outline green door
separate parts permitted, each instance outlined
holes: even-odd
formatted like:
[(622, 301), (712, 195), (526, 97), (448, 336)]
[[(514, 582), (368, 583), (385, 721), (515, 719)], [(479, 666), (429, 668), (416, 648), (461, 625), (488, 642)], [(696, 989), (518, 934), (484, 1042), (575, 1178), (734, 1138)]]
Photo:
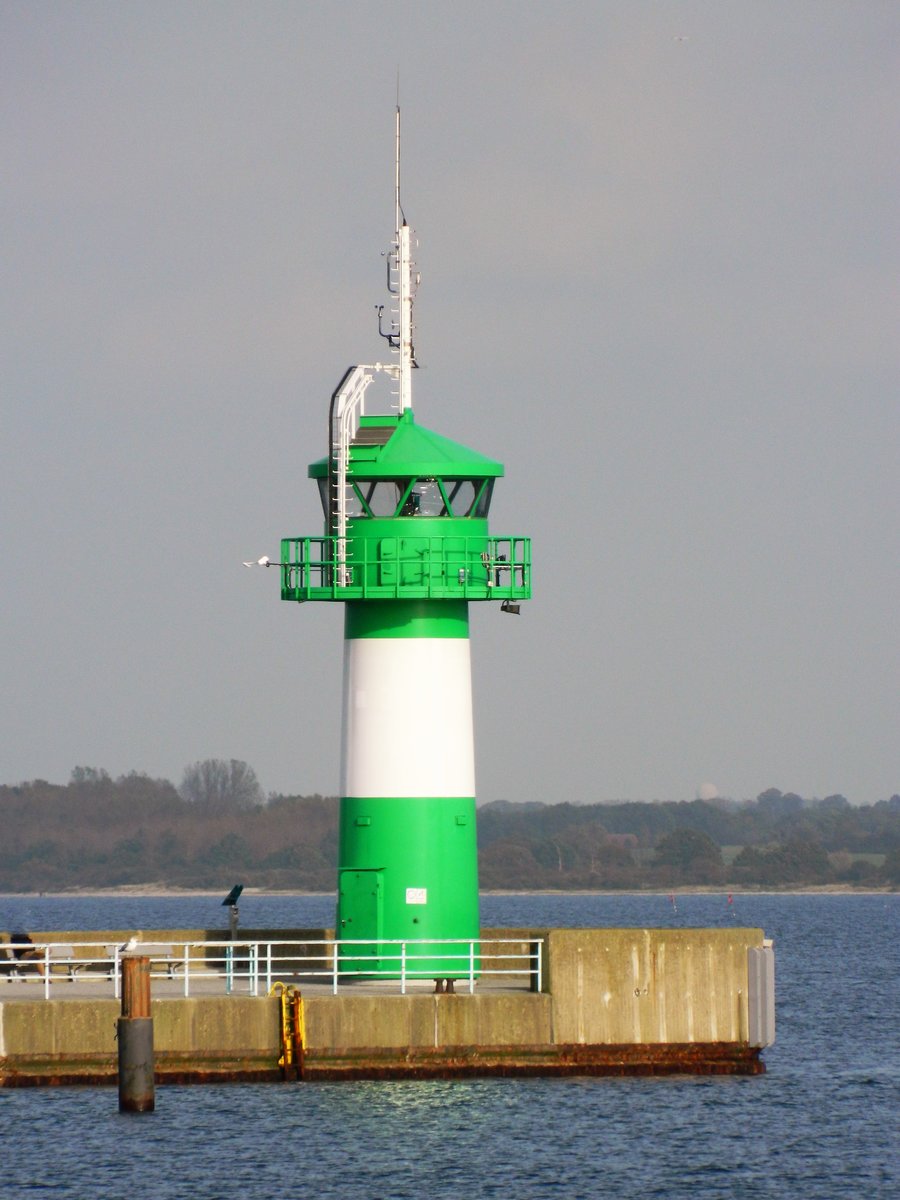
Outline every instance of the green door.
[(342, 941), (364, 939), (364, 945), (341, 946), (340, 956), (343, 970), (347, 972), (366, 971), (376, 966), (380, 951), (379, 941), (383, 934), (383, 871), (379, 869), (344, 869), (339, 872), (339, 886), (336, 936)]

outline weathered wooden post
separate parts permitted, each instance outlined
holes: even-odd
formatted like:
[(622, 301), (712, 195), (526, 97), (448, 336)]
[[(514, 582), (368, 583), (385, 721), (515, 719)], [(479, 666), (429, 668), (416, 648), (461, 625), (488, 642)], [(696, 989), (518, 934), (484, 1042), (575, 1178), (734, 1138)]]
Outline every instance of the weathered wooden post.
[(155, 1110), (153, 1027), (150, 1005), (150, 958), (142, 955), (126, 955), (121, 958), (122, 980), (121, 1015), (117, 1023), (119, 1108), (120, 1112), (149, 1112)]

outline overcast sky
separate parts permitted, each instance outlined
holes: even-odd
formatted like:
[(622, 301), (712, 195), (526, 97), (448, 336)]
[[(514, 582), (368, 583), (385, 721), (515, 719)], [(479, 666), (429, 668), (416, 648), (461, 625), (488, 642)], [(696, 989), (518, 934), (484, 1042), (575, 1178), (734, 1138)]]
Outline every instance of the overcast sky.
[(342, 607), (280, 603), (276, 571), (244, 571), (241, 559), (278, 554), (279, 537), (321, 533), (321, 509), (305, 466), (326, 452), (327, 400), (347, 365), (383, 355), (374, 322), (392, 228), (393, 112), (399, 67), (404, 129), (404, 208), (419, 237), (415, 409), (419, 422), (507, 464), (492, 508), (492, 532), (533, 537), (534, 598), (515, 619), (491, 605), (471, 606), (479, 800), (692, 799), (704, 783), (738, 799), (771, 787), (868, 803), (900, 791), (898, 519), (898, 5), (885, 2), (471, 3), (0, 3), (2, 118), (2, 482), (0, 492), (3, 616), (0, 781), (66, 780), (75, 764), (180, 779), (185, 764), (208, 757), (246, 759), (269, 791), (334, 794), (338, 790)]

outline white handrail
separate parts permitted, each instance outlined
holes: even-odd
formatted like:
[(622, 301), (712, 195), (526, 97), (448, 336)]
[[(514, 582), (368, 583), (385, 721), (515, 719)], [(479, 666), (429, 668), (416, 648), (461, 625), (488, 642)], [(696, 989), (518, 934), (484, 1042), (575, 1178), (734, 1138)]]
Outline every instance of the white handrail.
[(383, 372), (395, 377), (400, 369), (396, 365), (377, 363), (356, 365), (349, 374), (336, 396), (332, 419), (331, 440), (332, 479), (336, 494), (334, 498), (336, 520), (335, 564), (338, 587), (346, 587), (352, 582), (347, 564), (348, 490), (348, 472), (351, 444), (365, 410), (365, 394), (376, 373)]
[[(183, 971), (182, 994), (187, 998), (203, 980), (223, 983), (227, 995), (240, 989), (259, 997), (261, 982), (267, 995), (275, 981), (282, 977), (329, 983), (335, 995), (341, 984), (368, 980), (397, 985), (400, 993), (406, 995), (410, 984), (442, 977), (467, 982), (470, 995), (478, 980), (525, 980), (530, 990), (542, 990), (543, 947), (541, 938), (411, 939), (320, 939), (299, 941), (295, 938), (237, 941), (129, 942), (128, 947), (101, 942), (33, 943), (1, 947), (0, 964), (6, 965), (5, 978), (27, 982), (33, 970), (42, 983), (43, 998), (51, 998), (51, 987), (60, 983), (99, 984), (112, 982), (113, 997), (119, 998), (122, 951), (140, 955), (144, 949), (151, 960), (151, 975), (155, 980), (175, 982), (178, 971)], [(27, 953), (27, 958), (10, 957), (9, 952), (17, 949)], [(54, 967), (65, 967), (66, 975), (54, 974)]]

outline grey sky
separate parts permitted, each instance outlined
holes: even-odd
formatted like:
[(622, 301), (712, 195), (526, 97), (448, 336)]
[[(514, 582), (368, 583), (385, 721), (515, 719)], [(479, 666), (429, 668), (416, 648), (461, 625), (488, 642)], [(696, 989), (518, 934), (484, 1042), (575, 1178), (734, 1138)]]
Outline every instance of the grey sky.
[(492, 530), (533, 536), (536, 596), (516, 620), (472, 606), (479, 799), (690, 799), (704, 781), (737, 798), (771, 787), (868, 803), (900, 790), (898, 587), (897, 5), (881, 3), (257, 3), (0, 4), (2, 119), (2, 532), (4, 637), (0, 781), (65, 780), (76, 763), (179, 779), (185, 763), (208, 757), (246, 758), (267, 790), (334, 793), (338, 782), (341, 608), (281, 604), (276, 571), (243, 571), (241, 559), (278, 552), (279, 537), (320, 532), (320, 507), (305, 465), (325, 452), (327, 399), (346, 366), (381, 354), (373, 320), (392, 223), (392, 119), (398, 65), (404, 118), (404, 206), (420, 240), (415, 409), (420, 422), (507, 463), (492, 509)]

